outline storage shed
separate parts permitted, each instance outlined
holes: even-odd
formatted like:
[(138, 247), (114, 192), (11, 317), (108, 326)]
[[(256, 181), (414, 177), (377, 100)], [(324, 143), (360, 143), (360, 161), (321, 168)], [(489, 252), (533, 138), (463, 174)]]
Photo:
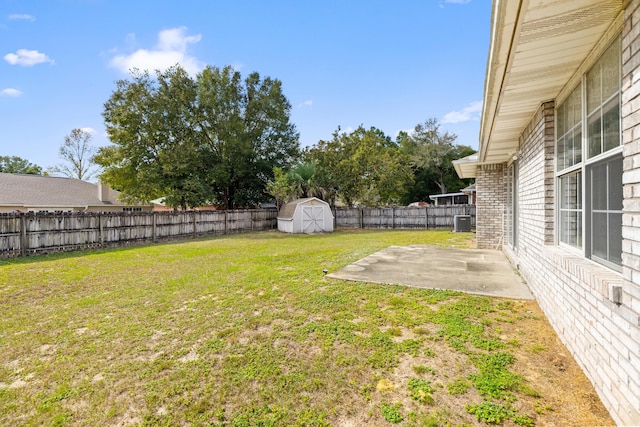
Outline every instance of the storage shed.
[(279, 212), (277, 219), (279, 231), (291, 233), (305, 233), (332, 232), (334, 227), (334, 218), (328, 203), (315, 197), (301, 199), (295, 200), (284, 205)]

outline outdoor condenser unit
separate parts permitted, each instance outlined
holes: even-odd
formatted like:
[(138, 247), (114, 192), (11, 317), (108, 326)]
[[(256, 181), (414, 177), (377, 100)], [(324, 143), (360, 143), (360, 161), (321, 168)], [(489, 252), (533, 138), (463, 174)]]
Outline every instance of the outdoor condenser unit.
[(471, 219), (470, 215), (455, 215), (454, 218), (454, 232), (470, 232), (471, 230)]

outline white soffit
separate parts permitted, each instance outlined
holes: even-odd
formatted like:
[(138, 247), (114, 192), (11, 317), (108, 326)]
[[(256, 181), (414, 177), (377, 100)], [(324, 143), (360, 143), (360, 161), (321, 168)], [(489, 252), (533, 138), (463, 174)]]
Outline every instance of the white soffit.
[(475, 178), (477, 169), (478, 161), (478, 154), (474, 154), (457, 160), (455, 160), (452, 162), (457, 173), (461, 178)]
[(485, 92), (480, 135), (479, 163), (505, 163), (518, 148), (520, 135), (542, 103), (554, 99), (578, 69), (622, 9), (622, 0), (494, 0), (493, 9), (491, 42), (485, 84)]

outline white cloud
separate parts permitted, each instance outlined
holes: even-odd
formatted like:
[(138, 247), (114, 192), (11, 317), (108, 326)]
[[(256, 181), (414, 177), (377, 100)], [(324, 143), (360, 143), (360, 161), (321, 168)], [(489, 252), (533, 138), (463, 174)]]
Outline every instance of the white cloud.
[(94, 135), (98, 132), (94, 129), (90, 127), (83, 127), (79, 129), (89, 134)]
[[(187, 28), (185, 26), (161, 31), (158, 35), (158, 44), (152, 49), (139, 49), (128, 55), (117, 55), (111, 59), (109, 65), (125, 73), (129, 73), (131, 69), (147, 70), (152, 71), (159, 70), (163, 71), (174, 65), (179, 64), (189, 73), (193, 75), (204, 68), (204, 64), (196, 58), (188, 53), (188, 48), (190, 44), (198, 43), (201, 39), (201, 35), (186, 35)], [(135, 43), (135, 34), (127, 34), (127, 44)]]
[(0, 91), (0, 96), (7, 97), (17, 97), (22, 96), (23, 92), (17, 89), (11, 88), (7, 88)]
[(4, 56), (4, 58), (8, 63), (12, 65), (31, 66), (42, 63), (49, 63), (53, 65), (54, 61), (47, 56), (47, 55), (36, 50), (18, 49), (16, 53), (10, 53)]
[(20, 21), (18, 20), (34, 22), (35, 21), (35, 17), (31, 15), (27, 14), (11, 14), (8, 16), (8, 20), (15, 21)]
[(463, 122), (479, 120), (482, 109), (482, 101), (476, 101), (471, 103), (465, 107), (461, 110), (457, 111), (452, 111), (444, 115), (444, 116), (440, 122), (444, 124), (451, 123), (459, 123)]
[(311, 107), (313, 104), (313, 100), (307, 100), (302, 103), (298, 105), (298, 108), (307, 107)]

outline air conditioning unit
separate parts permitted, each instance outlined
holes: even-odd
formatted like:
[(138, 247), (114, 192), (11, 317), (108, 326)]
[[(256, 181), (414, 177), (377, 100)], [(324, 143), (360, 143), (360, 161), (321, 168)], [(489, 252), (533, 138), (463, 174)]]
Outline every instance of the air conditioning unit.
[(455, 215), (454, 218), (454, 232), (470, 232), (471, 230), (471, 216), (469, 215)]

